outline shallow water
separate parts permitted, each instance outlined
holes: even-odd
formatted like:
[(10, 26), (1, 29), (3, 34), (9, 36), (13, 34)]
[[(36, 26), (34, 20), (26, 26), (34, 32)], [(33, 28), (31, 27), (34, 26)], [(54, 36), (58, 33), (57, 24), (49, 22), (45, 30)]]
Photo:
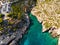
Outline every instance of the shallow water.
[(24, 35), (23, 39), (19, 42), (19, 45), (57, 45), (58, 41), (58, 39), (56, 38), (52, 38), (50, 34), (48, 32), (42, 33), (42, 26), (38, 21), (36, 17), (31, 14), (28, 16), (30, 16), (31, 22), (29, 29), (28, 28), (28, 33)]

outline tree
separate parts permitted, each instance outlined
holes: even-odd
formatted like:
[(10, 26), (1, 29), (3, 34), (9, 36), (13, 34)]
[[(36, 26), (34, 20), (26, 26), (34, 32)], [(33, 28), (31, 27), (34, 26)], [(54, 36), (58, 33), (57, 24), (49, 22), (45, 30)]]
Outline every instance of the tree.
[(0, 14), (0, 18), (1, 18), (5, 15), (2, 14)]
[(9, 15), (8, 13), (8, 17), (12, 17), (13, 13), (11, 11)]
[(4, 28), (0, 27), (0, 31), (4, 30), (2, 29)]
[(0, 17), (0, 23), (4, 22), (3, 21), (2, 17), (1, 19)]
[(18, 19), (22, 18), (21, 17), (20, 11), (18, 14)]

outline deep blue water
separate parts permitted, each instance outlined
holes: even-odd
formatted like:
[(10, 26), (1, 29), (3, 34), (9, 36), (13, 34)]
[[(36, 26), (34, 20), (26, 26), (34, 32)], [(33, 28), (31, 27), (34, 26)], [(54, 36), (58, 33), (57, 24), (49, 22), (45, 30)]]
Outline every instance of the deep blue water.
[(57, 38), (53, 38), (48, 32), (42, 33), (42, 26), (38, 21), (36, 17), (31, 14), (28, 16), (30, 16), (31, 22), (30, 26), (28, 30), (27, 34), (25, 34), (23, 38), (19, 43), (19, 45), (57, 45), (58, 41), (58, 39)]

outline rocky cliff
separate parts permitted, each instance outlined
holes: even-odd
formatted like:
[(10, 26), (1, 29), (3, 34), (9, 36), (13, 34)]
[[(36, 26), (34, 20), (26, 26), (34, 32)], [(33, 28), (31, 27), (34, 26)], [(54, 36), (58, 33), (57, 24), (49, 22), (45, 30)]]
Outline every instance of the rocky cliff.
[[(36, 6), (32, 9), (31, 13), (36, 16), (39, 22), (41, 23), (42, 21), (43, 28), (42, 32), (48, 31), (51, 32), (49, 33), (56, 31), (54, 32), (57, 32), (52, 34), (55, 35), (57, 33), (58, 36), (60, 34), (58, 33), (60, 29), (60, 0), (37, 0), (37, 2)], [(54, 31), (52, 31), (53, 29)], [(51, 31), (49, 31), (49, 30), (50, 30)]]

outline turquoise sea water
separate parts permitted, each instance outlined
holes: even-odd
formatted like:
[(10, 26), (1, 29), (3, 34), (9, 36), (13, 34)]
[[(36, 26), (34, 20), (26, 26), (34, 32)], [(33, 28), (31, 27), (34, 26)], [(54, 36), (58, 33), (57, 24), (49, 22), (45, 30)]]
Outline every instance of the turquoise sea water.
[(42, 26), (38, 21), (36, 17), (31, 14), (28, 16), (30, 16), (31, 22), (30, 26), (28, 30), (28, 33), (24, 35), (23, 39), (22, 39), (20, 43), (19, 41), (19, 45), (57, 45), (58, 41), (58, 39), (56, 38), (52, 38), (50, 34), (48, 32), (42, 33)]

